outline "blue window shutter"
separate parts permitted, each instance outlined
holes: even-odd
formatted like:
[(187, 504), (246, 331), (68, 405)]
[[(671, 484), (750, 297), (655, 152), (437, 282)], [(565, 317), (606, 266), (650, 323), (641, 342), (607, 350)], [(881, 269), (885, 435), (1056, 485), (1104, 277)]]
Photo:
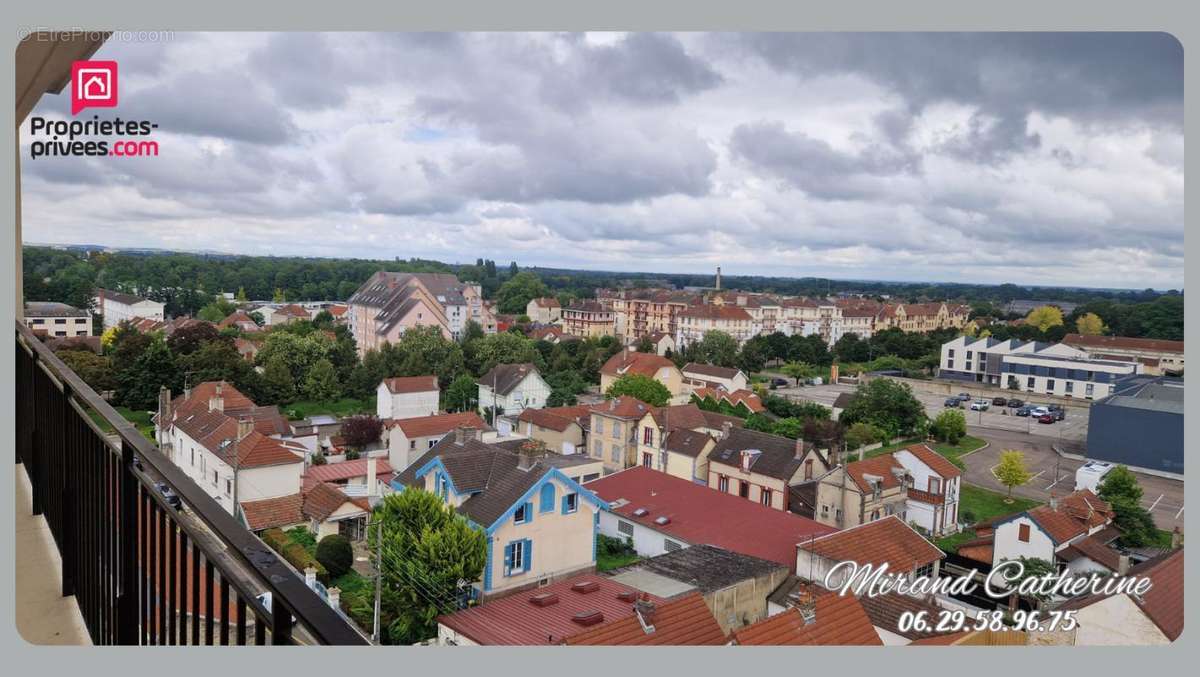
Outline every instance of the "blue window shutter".
[(510, 544), (505, 546), (504, 553), (504, 575), (507, 576), (511, 575), (512, 557), (512, 544)]
[(524, 564), (524, 571), (530, 571), (532, 568), (532, 541), (529, 539), (525, 539), (524, 544), (525, 561)]
[(532, 501), (525, 503), (526, 522), (532, 522), (534, 510), (533, 509), (533, 502)]
[(563, 496), (561, 500), (561, 514), (568, 514), (568, 500), (569, 494)]
[(544, 513), (554, 510), (555, 494), (556, 494), (555, 487), (552, 483), (547, 482), (540, 488), (540, 501), (539, 510)]

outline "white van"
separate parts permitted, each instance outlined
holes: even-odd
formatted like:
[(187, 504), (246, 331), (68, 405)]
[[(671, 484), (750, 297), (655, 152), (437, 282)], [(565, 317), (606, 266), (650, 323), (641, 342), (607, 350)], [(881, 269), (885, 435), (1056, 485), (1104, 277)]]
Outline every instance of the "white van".
[(1098, 461), (1088, 461), (1076, 471), (1075, 486), (1076, 491), (1084, 489), (1088, 489), (1094, 493), (1098, 491), (1098, 487), (1103, 479), (1115, 466), (1113, 463)]

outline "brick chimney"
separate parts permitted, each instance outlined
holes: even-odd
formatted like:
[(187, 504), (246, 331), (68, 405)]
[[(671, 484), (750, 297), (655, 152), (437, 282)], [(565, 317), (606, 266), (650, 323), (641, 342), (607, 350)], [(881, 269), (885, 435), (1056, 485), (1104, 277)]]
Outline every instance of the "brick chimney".
[(238, 420), (237, 429), (237, 440), (240, 441), (250, 434), (254, 429), (254, 424), (252, 419), (247, 416), (240, 416)]
[(160, 389), (158, 397), (159, 429), (164, 429), (170, 424), (171, 416), (171, 391), (163, 385)]
[(730, 437), (732, 429), (732, 423), (728, 421), (722, 422), (721, 433), (721, 439), (727, 439)]
[(523, 449), (518, 452), (518, 469), (523, 471), (531, 469), (536, 462), (536, 455), (529, 451)]
[(1049, 505), (1052, 510), (1057, 512), (1059, 504), (1058, 497), (1053, 493), (1051, 493), (1049, 501)]
[(367, 481), (367, 494), (372, 497), (378, 495), (377, 480), (377, 459), (372, 456), (368, 456), (366, 464), (367, 468), (366, 483)]
[(645, 632), (648, 634), (653, 633), (655, 629), (653, 624), (656, 613), (656, 605), (649, 597), (647, 593), (643, 593), (635, 603), (634, 608), (637, 614)]
[(465, 429), (462, 427), (456, 427), (454, 435), (454, 443), (458, 446), (463, 446), (465, 439)]
[(214, 395), (209, 400), (209, 410), (223, 412), (223, 407), (224, 403), (222, 391), (222, 386), (219, 382), (215, 388)]
[(801, 438), (797, 438), (795, 442), (794, 451), (795, 459), (800, 460), (804, 457), (806, 450), (804, 442)]

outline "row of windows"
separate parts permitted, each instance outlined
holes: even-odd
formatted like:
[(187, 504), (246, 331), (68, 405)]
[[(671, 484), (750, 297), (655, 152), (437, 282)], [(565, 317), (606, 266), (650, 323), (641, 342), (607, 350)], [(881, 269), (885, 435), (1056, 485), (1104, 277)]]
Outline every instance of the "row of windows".
[[(37, 325), (45, 324), (45, 318), (30, 318), (30, 324)], [(67, 318), (57, 318), (52, 322), (57, 325), (64, 325), (68, 322)], [(86, 318), (74, 318), (73, 321), (76, 324), (86, 324), (90, 321)]]
[[(770, 488), (759, 486), (760, 492), (759, 500), (760, 504), (770, 507), (772, 503), (773, 492)], [(753, 483), (745, 480), (738, 480), (738, 497), (750, 499), (750, 489)], [(730, 477), (723, 475), (718, 475), (718, 490), (724, 493), (730, 493)]]

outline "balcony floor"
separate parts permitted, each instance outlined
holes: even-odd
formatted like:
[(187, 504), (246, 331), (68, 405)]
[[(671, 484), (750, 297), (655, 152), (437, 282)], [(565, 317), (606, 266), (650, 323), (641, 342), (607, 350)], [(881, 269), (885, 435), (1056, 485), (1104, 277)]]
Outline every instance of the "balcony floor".
[(61, 597), (61, 561), (46, 522), (42, 517), (31, 515), (31, 487), (23, 465), (17, 465), (15, 469), (16, 522), (15, 527), (15, 611), (17, 631), (29, 643), (40, 645), (90, 645), (90, 640), (74, 597)]

